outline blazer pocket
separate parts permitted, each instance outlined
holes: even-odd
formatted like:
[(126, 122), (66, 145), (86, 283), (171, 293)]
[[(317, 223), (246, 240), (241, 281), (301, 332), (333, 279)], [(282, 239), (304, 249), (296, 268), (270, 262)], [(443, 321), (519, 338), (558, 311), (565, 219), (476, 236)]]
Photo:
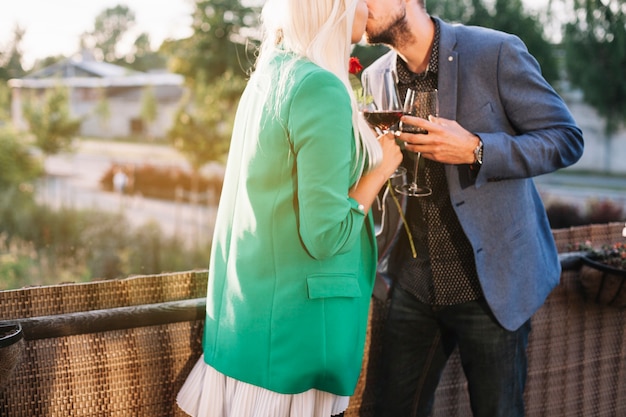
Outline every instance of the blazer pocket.
[(307, 276), (308, 297), (312, 299), (335, 297), (347, 297), (351, 298), (360, 297), (361, 293), (358, 281), (355, 274), (315, 274)]

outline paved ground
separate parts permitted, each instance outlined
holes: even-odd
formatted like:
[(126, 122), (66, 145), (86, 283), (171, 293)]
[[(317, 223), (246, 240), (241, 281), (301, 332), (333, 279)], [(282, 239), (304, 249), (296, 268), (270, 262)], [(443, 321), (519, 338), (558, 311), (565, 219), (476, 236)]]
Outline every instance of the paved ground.
[(209, 242), (212, 236), (216, 209), (215, 205), (178, 203), (169, 201), (131, 196), (122, 196), (116, 193), (103, 191), (100, 186), (100, 179), (113, 164), (132, 164), (175, 165), (187, 167), (185, 159), (170, 147), (157, 145), (144, 145), (90, 141), (83, 141), (75, 153), (51, 156), (46, 161), (46, 170), (49, 176), (44, 187), (40, 187), (38, 194), (39, 200), (56, 207), (91, 208), (114, 212), (121, 211), (133, 226), (139, 226), (151, 222), (157, 222), (165, 234), (172, 236), (177, 235), (192, 244)]
[[(196, 243), (209, 242), (212, 235), (216, 210), (214, 205), (194, 205), (137, 197), (122, 197), (115, 193), (102, 191), (99, 184), (100, 178), (114, 163), (143, 164), (147, 163), (155, 164), (187, 166), (185, 159), (170, 146), (117, 143), (94, 141), (82, 141), (75, 154), (50, 156), (46, 162), (46, 169), (50, 176), (45, 187), (41, 187), (38, 197), (51, 205), (81, 208), (96, 208), (104, 210), (123, 212), (132, 225), (138, 226), (150, 221), (157, 221), (165, 234), (182, 236), (187, 242)], [(611, 200), (623, 206), (626, 213), (626, 178), (609, 177), (575, 174), (566, 171), (547, 175), (536, 178), (537, 185), (546, 203), (557, 200), (585, 206), (590, 199)]]
[(622, 177), (586, 174), (579, 174), (565, 170), (562, 171), (538, 177), (535, 180), (536, 184), (542, 195), (546, 204), (554, 200), (569, 202), (584, 208), (591, 200), (609, 200), (622, 206), (625, 214), (626, 212), (626, 176)]

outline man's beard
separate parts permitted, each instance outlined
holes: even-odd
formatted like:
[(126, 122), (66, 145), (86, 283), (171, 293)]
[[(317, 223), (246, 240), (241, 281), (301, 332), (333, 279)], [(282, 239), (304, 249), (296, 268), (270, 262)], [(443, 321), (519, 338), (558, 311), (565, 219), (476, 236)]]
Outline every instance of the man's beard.
[(396, 47), (405, 42), (408, 34), (410, 33), (406, 19), (406, 10), (404, 10), (402, 14), (395, 19), (392, 23), (382, 30), (376, 33), (371, 33), (370, 31), (366, 31), (366, 39), (369, 44), (384, 44), (392, 47)]

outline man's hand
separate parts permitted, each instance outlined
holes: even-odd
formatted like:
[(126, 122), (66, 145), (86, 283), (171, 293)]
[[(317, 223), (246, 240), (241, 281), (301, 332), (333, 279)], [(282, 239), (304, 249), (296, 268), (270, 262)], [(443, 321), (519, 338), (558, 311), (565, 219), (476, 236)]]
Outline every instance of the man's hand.
[(449, 164), (471, 164), (475, 162), (474, 149), (479, 145), (479, 137), (465, 129), (455, 121), (439, 117), (430, 116), (428, 120), (416, 117), (406, 115), (402, 117), (402, 123), (422, 128), (428, 131), (428, 134), (416, 134), (400, 132), (396, 132), (396, 137), (405, 142), (407, 150), (413, 152), (421, 152), (423, 157), (439, 162)]

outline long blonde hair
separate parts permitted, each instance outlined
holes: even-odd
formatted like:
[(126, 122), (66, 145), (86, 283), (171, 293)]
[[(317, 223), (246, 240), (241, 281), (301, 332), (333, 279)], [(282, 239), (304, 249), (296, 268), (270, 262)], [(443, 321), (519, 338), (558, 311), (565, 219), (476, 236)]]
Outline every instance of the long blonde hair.
[[(359, 114), (354, 93), (349, 79), (348, 64), (352, 45), (351, 38), (354, 15), (359, 0), (267, 0), (261, 15), (264, 33), (256, 65), (257, 70), (268, 63), (277, 52), (290, 53), (307, 59), (338, 77), (346, 87), (351, 99), (354, 136), (358, 165), (353, 168), (360, 174), (378, 164), (382, 158), (382, 150), (373, 132)], [(278, 84), (275, 88), (279, 95), (285, 90), (290, 80), (290, 69), (287, 65), (280, 76)]]

